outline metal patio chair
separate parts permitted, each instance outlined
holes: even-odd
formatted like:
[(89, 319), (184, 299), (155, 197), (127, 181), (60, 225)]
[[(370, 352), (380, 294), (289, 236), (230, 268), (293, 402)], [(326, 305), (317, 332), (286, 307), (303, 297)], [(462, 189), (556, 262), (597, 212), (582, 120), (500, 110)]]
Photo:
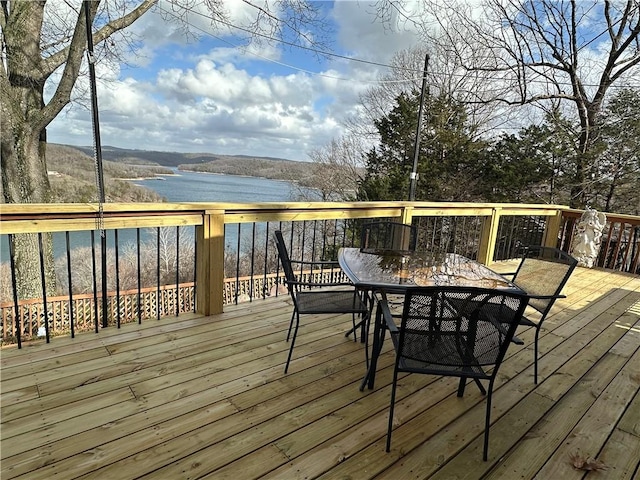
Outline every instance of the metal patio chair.
[[(402, 372), (460, 377), (457, 396), (463, 397), (467, 379), (473, 379), (483, 395), (487, 394), (484, 437), (483, 460), (487, 460), (489, 436), (492, 393), (495, 380), (500, 366), (527, 304), (528, 296), (511, 291), (468, 287), (418, 287), (407, 290), (400, 325), (396, 324), (397, 319), (391, 315), (384, 294), (378, 304), (377, 321), (385, 321), (382, 336), (375, 351), (380, 352), (386, 331), (390, 333), (396, 354), (391, 395), (386, 450), (390, 451), (395, 399), (398, 374)], [(488, 380), (487, 389), (482, 385), (481, 380)]]
[(507, 277), (512, 277), (512, 282), (530, 297), (529, 304), (538, 314), (536, 320), (524, 316), (520, 321), (520, 325), (535, 328), (534, 353), (534, 383), (538, 384), (538, 353), (539, 335), (543, 322), (557, 299), (567, 297), (560, 293), (579, 261), (575, 258), (559, 249), (551, 247), (534, 246), (525, 248), (522, 259), (516, 272), (502, 274)]
[(369, 309), (361, 297), (359, 292), (352, 284), (344, 282), (320, 282), (302, 281), (294, 272), (294, 264), (297, 268), (313, 270), (328, 269), (338, 267), (337, 262), (291, 260), (281, 231), (277, 230), (275, 234), (276, 244), (279, 256), (285, 275), (285, 281), (293, 302), (294, 307), (287, 335), (287, 341), (291, 340), (289, 351), (284, 373), (287, 374), (299, 327), (300, 315), (307, 314), (351, 314), (354, 328), (356, 324), (356, 314), (364, 318), (369, 315)]

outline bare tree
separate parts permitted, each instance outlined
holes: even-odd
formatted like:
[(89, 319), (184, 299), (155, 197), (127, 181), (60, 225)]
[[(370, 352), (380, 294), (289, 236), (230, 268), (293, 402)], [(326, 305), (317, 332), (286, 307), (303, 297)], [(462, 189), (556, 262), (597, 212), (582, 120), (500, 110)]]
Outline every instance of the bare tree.
[(589, 193), (599, 118), (605, 97), (613, 85), (640, 78), (636, 67), (640, 61), (640, 3), (636, 0), (617, 1), (555, 0), (524, 1), (514, 0), (489, 0), (473, 3), (425, 0), (423, 14), (413, 19), (422, 26), (426, 40), (449, 52), (467, 72), (482, 75), (491, 74), (491, 89), (477, 94), (477, 100), (483, 102), (497, 102), (507, 105), (535, 104), (549, 111), (560, 103), (570, 107), (580, 126), (575, 142), (576, 154), (575, 177), (572, 189), (572, 207), (584, 206)]
[[(0, 203), (40, 203), (49, 201), (51, 192), (46, 168), (46, 128), (71, 100), (74, 87), (81, 72), (87, 39), (86, 13), (95, 30), (92, 35), (98, 56), (118, 55), (119, 49), (136, 46), (123, 34), (126, 29), (157, 5), (157, 0), (70, 1), (58, 2), (23, 0), (0, 0), (0, 50), (2, 57), (0, 72), (0, 139), (1, 163)], [(273, 2), (257, 3), (245, 0), (244, 4), (255, 13), (244, 28), (249, 37), (262, 41), (266, 38), (286, 37), (317, 45), (323, 36), (309, 37), (309, 24), (324, 26), (318, 7), (303, 0), (277, 0)], [(188, 26), (196, 13), (201, 23), (203, 9), (213, 28), (229, 24), (224, 0), (169, 0), (161, 9), (167, 19), (178, 22), (187, 34), (195, 34)], [(17, 239), (16, 248), (18, 282), (21, 298), (39, 297), (41, 290), (36, 237), (26, 235)], [(53, 284), (55, 277), (51, 248), (46, 247), (48, 285)], [(53, 96), (45, 102), (45, 86), (53, 84)]]
[(337, 140), (333, 140), (326, 146), (312, 150), (308, 155), (313, 162), (310, 166), (312, 173), (312, 188), (319, 193), (322, 201), (352, 201), (355, 197), (359, 182), (364, 171), (361, 165), (361, 160), (365, 152), (361, 138), (354, 135), (346, 135)]

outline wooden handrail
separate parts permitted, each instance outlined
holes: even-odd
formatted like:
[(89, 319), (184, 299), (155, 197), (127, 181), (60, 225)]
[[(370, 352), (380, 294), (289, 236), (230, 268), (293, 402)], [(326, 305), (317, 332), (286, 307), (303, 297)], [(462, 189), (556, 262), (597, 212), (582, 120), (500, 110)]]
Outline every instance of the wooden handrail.
[[(223, 203), (198, 202), (194, 203), (108, 203), (103, 205), (102, 225), (107, 229), (136, 228), (191, 225), (196, 227), (196, 252), (198, 263), (196, 272), (197, 294), (197, 312), (207, 315), (223, 312), (224, 274), (221, 267), (224, 262), (224, 225), (237, 223), (374, 218), (395, 218), (409, 224), (416, 217), (474, 216), (483, 218), (478, 260), (483, 263), (492, 263), (500, 218), (508, 216), (548, 216), (543, 242), (546, 246), (558, 244), (563, 219), (578, 218), (583, 212), (561, 205), (494, 203), (396, 202), (319, 202)], [(98, 204), (0, 204), (0, 234), (95, 230), (99, 209)], [(607, 214), (609, 221), (636, 226), (640, 224), (640, 216)], [(629, 261), (637, 263), (637, 257)]]

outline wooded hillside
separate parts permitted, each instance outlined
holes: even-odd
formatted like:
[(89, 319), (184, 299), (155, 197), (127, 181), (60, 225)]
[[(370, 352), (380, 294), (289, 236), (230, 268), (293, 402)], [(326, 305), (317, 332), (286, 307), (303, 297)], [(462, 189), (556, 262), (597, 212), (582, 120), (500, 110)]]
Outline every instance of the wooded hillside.
[[(150, 151), (125, 149), (106, 146), (102, 150), (103, 158), (120, 164), (137, 165), (152, 165), (170, 167), (188, 171), (260, 177), (272, 179), (292, 181), (304, 185), (309, 185), (311, 174), (310, 162), (295, 161), (270, 157), (257, 157), (242, 155), (227, 155), (203, 153), (189, 153)], [(88, 154), (93, 155), (92, 147), (73, 147)]]
[[(77, 148), (49, 143), (47, 147), (47, 167), (52, 190), (52, 201), (65, 203), (94, 202), (98, 201), (95, 167), (93, 153), (89, 156)], [(103, 171), (105, 182), (105, 196), (107, 201), (114, 202), (163, 202), (163, 198), (151, 190), (143, 187), (137, 186), (125, 179), (149, 177), (158, 174), (168, 174), (173, 173), (168, 168), (156, 166), (135, 166), (104, 160), (103, 165)]]

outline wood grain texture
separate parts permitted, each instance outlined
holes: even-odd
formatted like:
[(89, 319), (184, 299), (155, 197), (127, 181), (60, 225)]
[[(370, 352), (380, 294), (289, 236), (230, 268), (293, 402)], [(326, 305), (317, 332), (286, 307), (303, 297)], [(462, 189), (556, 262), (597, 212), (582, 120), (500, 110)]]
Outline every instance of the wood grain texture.
[[(482, 462), (485, 398), (471, 384), (462, 398), (456, 398), (456, 379), (406, 374), (399, 382), (392, 452), (384, 452), (394, 354), (388, 341), (379, 362), (375, 390), (357, 390), (365, 370), (363, 344), (343, 335), (351, 324), (350, 316), (310, 315), (303, 317), (289, 374), (282, 374), (288, 348), (285, 339), (292, 308), (286, 296), (229, 307), (222, 314), (207, 316), (192, 314), (83, 334), (1, 351), (1, 411), (0, 450), (2, 479), (142, 478), (155, 479), (207, 478), (211, 479), (380, 478), (493, 478), (582, 478), (585, 472), (574, 469), (568, 456), (578, 450), (602, 461), (608, 466), (597, 478), (634, 478), (640, 470), (640, 414), (640, 277), (578, 267), (564, 290), (567, 298), (557, 301), (540, 334), (539, 386), (533, 384), (533, 329), (518, 330), (524, 346), (511, 345), (494, 389), (488, 462)], [(514, 266), (506, 263), (493, 265), (508, 272)]]

